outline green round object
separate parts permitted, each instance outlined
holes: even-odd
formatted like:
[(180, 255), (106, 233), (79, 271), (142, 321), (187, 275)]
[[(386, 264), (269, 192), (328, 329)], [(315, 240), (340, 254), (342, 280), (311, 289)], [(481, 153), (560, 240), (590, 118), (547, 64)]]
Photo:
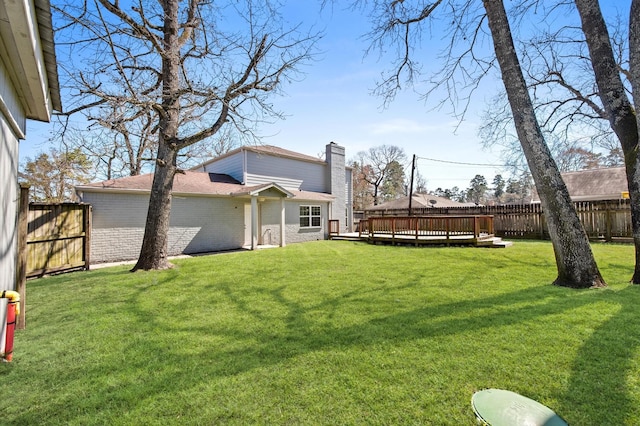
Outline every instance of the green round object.
[(471, 402), (475, 413), (479, 420), (490, 426), (569, 426), (566, 422), (552, 410), (536, 401), (513, 392), (499, 389), (486, 389), (473, 394)]

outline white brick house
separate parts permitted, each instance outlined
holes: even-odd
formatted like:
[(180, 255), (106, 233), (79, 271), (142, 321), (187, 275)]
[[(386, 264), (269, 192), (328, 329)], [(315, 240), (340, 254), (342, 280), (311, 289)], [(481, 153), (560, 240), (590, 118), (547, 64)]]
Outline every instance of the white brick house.
[[(351, 230), (353, 221), (352, 210), (352, 184), (351, 169), (345, 166), (344, 148), (330, 142), (326, 147), (326, 160), (271, 146), (255, 146), (239, 148), (188, 171), (176, 175), (174, 182), (168, 249), (170, 255), (198, 253), (236, 249), (243, 247), (254, 249), (261, 245), (280, 245), (328, 238), (328, 219), (338, 220), (342, 231)], [(91, 263), (136, 259), (141, 247), (152, 179), (154, 175), (148, 174), (79, 186), (75, 188), (82, 202), (91, 203), (93, 212), (91, 243)]]

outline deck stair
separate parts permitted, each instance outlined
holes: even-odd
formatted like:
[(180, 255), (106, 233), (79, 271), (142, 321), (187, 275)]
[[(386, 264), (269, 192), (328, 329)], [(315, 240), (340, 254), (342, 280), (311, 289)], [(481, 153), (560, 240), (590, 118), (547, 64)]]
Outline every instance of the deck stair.
[[(509, 241), (505, 241), (498, 237), (493, 236), (488, 238), (482, 239), (477, 241), (474, 245), (478, 247), (497, 248), (504, 248), (512, 246), (513, 242)], [(342, 241), (354, 241), (375, 242), (375, 240), (366, 235), (361, 236), (357, 233), (344, 233), (337, 235), (331, 235), (330, 238), (331, 240)], [(406, 242), (412, 245), (412, 242), (408, 241)], [(397, 241), (398, 243), (401, 241)]]
[(354, 241), (366, 241), (366, 238), (364, 238), (360, 237), (358, 232), (354, 232), (350, 233), (344, 233), (336, 235), (330, 235), (329, 239), (333, 240)]
[(495, 237), (481, 241), (478, 241), (477, 246), (479, 247), (500, 248), (504, 248), (509, 247), (513, 245), (513, 242), (509, 241), (505, 241), (501, 239), (503, 238), (493, 236)]

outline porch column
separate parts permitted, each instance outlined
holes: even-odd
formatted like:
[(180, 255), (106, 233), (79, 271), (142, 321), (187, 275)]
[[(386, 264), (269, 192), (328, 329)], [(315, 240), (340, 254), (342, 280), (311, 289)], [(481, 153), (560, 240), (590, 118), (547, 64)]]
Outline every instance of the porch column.
[(280, 246), (282, 247), (286, 246), (285, 235), (286, 234), (285, 229), (285, 220), (286, 216), (285, 211), (285, 198), (281, 198), (281, 210), (280, 231)]
[(251, 197), (251, 250), (256, 250), (258, 243), (258, 198), (256, 194)]

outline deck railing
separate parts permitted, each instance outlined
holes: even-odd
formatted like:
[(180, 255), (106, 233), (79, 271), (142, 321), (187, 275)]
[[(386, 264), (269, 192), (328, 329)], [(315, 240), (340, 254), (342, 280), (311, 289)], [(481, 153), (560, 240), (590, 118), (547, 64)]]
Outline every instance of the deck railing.
[[(494, 217), (494, 234), (499, 237), (537, 239), (550, 239), (545, 216), (540, 203), (491, 206), (414, 208), (411, 213), (417, 217), (443, 215), (463, 216), (467, 215), (490, 215)], [(609, 241), (631, 241), (633, 237), (629, 198), (617, 200), (587, 201), (577, 201), (573, 203), (577, 213), (590, 239)], [(366, 212), (366, 217), (403, 217), (408, 216), (408, 209), (373, 210)]]
[(359, 232), (360, 237), (365, 236), (374, 237), (378, 235), (386, 235), (402, 237), (413, 237), (417, 239), (421, 237), (443, 237), (447, 239), (458, 236), (466, 236), (476, 238), (491, 237), (494, 233), (493, 215), (465, 215), (461, 216), (445, 215), (437, 216), (384, 217), (373, 217), (360, 221)]
[(339, 220), (334, 219), (330, 219), (328, 222), (329, 228), (329, 234), (330, 236), (335, 235), (339, 235), (339, 229), (340, 231), (339, 224)]

